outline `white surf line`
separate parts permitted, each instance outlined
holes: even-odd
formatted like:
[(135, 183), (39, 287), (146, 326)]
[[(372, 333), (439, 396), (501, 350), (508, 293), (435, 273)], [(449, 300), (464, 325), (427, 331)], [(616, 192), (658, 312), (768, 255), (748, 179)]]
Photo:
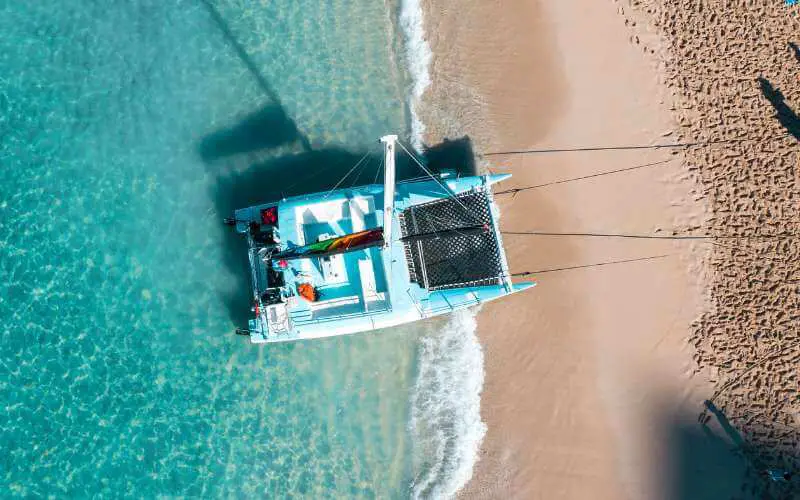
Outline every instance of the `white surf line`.
[(423, 142), (425, 126), (419, 117), (419, 109), (423, 95), (431, 82), (429, 68), (432, 57), (432, 53), (425, 36), (424, 25), (424, 15), (420, 0), (401, 0), (400, 5), (399, 23), (405, 39), (405, 52), (407, 68), (412, 79), (412, 83), (408, 100), (409, 108), (411, 115), (411, 141), (414, 148), (420, 152)]
[[(451, 498), (470, 481), (487, 428), (480, 415), (480, 398), (484, 381), (484, 363), (483, 352), (477, 336), (476, 312), (467, 310), (454, 313), (441, 331), (430, 331), (420, 338), (417, 375), (411, 396), (411, 412), (409, 426), (414, 442), (412, 498)], [(432, 59), (432, 52), (424, 31), (424, 12), (420, 0), (400, 0), (399, 24), (403, 34), (406, 63), (412, 82), (408, 97), (408, 104), (411, 115), (411, 146), (421, 152), (426, 128), (419, 115), (423, 95), (431, 83), (429, 67)]]
[(484, 366), (482, 349), (476, 334), (477, 323), (471, 310), (455, 312), (446, 325), (437, 331), (435, 326), (420, 338), (418, 357), (418, 372), (411, 398), (410, 430), (414, 440), (412, 498), (452, 498), (471, 478), (481, 444), (486, 432), (486, 426), (480, 419), (480, 396), (484, 381)]

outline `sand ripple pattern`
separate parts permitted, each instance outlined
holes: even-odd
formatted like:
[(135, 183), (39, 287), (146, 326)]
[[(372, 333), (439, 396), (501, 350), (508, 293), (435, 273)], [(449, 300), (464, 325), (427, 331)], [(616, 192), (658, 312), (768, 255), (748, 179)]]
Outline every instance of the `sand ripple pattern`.
[[(710, 258), (709, 310), (693, 326), (691, 339), (699, 369), (709, 370), (717, 385), (715, 401), (748, 443), (746, 454), (754, 470), (774, 465), (795, 469), (800, 463), (800, 369), (800, 238), (800, 185), (798, 179), (800, 88), (800, 55), (795, 44), (800, 43), (800, 9), (786, 7), (783, 2), (667, 0), (633, 0), (618, 7), (629, 26), (645, 20), (631, 38), (664, 65), (667, 86), (673, 91), (674, 115), (680, 127), (680, 139), (704, 140), (745, 139), (740, 143), (693, 148), (687, 152), (685, 161), (698, 180), (698, 196), (706, 199), (712, 211), (706, 222), (708, 233), (730, 235), (796, 235), (789, 238), (764, 240), (744, 239), (714, 245)], [(647, 35), (666, 43), (647, 43)]]

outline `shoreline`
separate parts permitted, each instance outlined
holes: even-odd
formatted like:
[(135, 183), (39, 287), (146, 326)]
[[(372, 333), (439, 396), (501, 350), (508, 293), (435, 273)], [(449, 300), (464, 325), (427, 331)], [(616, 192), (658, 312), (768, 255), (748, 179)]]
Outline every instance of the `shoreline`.
[(420, 117), (423, 96), (431, 83), (430, 72), (430, 65), (433, 54), (426, 38), (425, 21), (425, 13), (419, 0), (399, 0), (399, 13), (398, 20), (399, 28), (403, 35), (404, 56), (406, 68), (410, 78), (410, 86), (407, 105), (410, 116), (410, 132), (412, 145), (416, 150), (421, 151), (426, 129), (425, 122)]
[[(549, 269), (665, 254), (672, 257), (651, 262), (541, 274), (536, 289), (482, 308), (478, 315), (478, 333), (485, 357), (485, 383), (481, 399), (481, 415), (488, 428), (473, 475), (459, 497), (586, 498), (656, 497), (666, 486), (657, 471), (668, 451), (669, 436), (709, 391), (702, 375), (689, 380), (693, 364), (686, 342), (691, 323), (702, 312), (702, 245), (671, 242), (506, 236), (505, 243), (512, 271)], [(516, 1), (498, 6), (442, 0), (429, 0), (424, 4), (426, 27), (433, 53), (431, 84), (424, 101), (428, 144), (469, 135), (477, 153), (518, 149), (652, 143), (676, 130), (666, 90), (660, 83), (654, 60), (637, 47), (613, 4), (572, 6)], [(687, 176), (682, 158), (660, 150), (498, 158), (482, 165), (494, 172), (511, 172), (514, 176), (504, 188), (544, 184), (641, 164), (661, 162), (658, 167), (586, 181), (569, 182), (500, 200), (502, 230), (650, 233), (693, 226), (704, 219), (706, 211), (701, 202), (690, 203), (693, 180)]]

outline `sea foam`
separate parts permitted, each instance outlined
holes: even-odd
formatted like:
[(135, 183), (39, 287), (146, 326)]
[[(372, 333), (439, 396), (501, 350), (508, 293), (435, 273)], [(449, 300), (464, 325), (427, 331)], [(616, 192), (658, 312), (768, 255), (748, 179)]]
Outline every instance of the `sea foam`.
[[(445, 498), (454, 496), (470, 479), (486, 429), (480, 417), (480, 399), (484, 378), (483, 353), (476, 334), (477, 326), (473, 311), (459, 311), (452, 316), (442, 329), (441, 323), (429, 324), (427, 333), (420, 337), (417, 359), (417, 376), (412, 390), (409, 429), (413, 442), (413, 470), (412, 497), (417, 498)], [(419, 152), (423, 145), (425, 125), (419, 117), (422, 97), (431, 82), (429, 70), (432, 53), (425, 36), (423, 11), (420, 0), (400, 0), (399, 22), (403, 35), (407, 69), (412, 80), (407, 101), (411, 117), (411, 143)]]
[(423, 94), (431, 82), (429, 67), (432, 57), (431, 49), (425, 37), (423, 11), (420, 0), (400, 0), (399, 22), (404, 38), (405, 55), (407, 67), (412, 81), (408, 99), (408, 104), (411, 116), (411, 139), (413, 147), (420, 151), (423, 145), (425, 126), (419, 117), (419, 110)]
[(437, 324), (430, 325), (428, 333), (420, 338), (417, 376), (411, 397), (410, 430), (414, 443), (412, 497), (417, 498), (450, 498), (469, 481), (486, 428), (480, 417), (480, 396), (484, 378), (483, 355), (476, 333), (477, 324), (471, 311), (461, 311), (453, 314), (444, 327), (437, 329)]

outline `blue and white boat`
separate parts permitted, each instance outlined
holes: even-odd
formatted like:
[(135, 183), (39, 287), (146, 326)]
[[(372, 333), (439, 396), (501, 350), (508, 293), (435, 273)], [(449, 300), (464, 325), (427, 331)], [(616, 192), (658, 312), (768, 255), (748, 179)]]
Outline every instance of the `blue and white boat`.
[[(490, 188), (492, 184), (508, 178), (509, 174), (460, 177), (433, 174), (391, 134), (380, 139), (384, 147), (384, 183), (287, 198), (238, 210), (228, 222), (247, 238), (252, 280), (255, 318), (250, 320), (247, 332), (253, 343), (278, 342), (328, 337), (391, 327), (444, 314), (490, 301), (534, 286), (531, 282), (512, 283), (498, 225), (498, 213)], [(429, 177), (401, 182), (395, 182), (395, 153), (398, 145), (411, 155)]]

